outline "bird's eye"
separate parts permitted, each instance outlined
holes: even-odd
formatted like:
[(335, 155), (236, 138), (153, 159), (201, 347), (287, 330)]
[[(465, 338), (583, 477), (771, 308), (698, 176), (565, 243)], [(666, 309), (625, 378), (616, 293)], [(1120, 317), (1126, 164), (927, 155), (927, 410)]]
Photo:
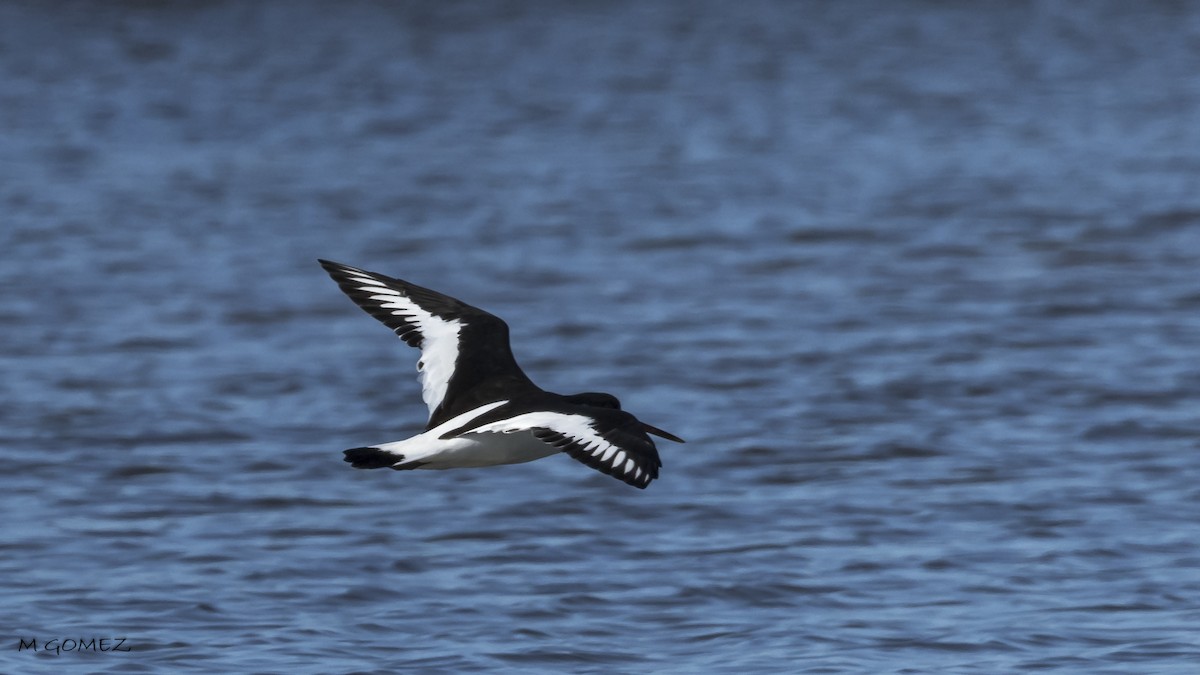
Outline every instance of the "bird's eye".
[(419, 360), (416, 365), (417, 371), (419, 372), (423, 371), (424, 367), (424, 363), (423, 360)]

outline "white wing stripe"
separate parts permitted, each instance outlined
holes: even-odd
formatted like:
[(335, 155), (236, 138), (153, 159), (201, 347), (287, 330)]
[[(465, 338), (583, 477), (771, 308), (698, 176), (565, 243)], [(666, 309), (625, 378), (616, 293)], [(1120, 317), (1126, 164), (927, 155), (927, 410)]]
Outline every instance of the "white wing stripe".
[(470, 430), (466, 434), (487, 433), (509, 433), (539, 428), (548, 429), (571, 440), (578, 448), (608, 467), (604, 471), (643, 487), (649, 483), (652, 467), (642, 468), (632, 454), (604, 439), (591, 425), (591, 419), (586, 416), (543, 411), (526, 413), (509, 418), (481, 425)]
[(414, 316), (418, 329), (422, 336), (422, 360), (425, 366), (421, 371), (422, 396), (432, 414), (444, 398), (449, 381), (453, 374), (458, 357), (459, 335), (462, 324), (459, 320), (446, 321), (428, 314)]
[(413, 323), (417, 332), (421, 335), (421, 362), (424, 366), (419, 368), (423, 399), (427, 406), (431, 417), (444, 398), (459, 355), (459, 339), (462, 323), (459, 319), (444, 319), (427, 312), (400, 291), (389, 287), (379, 280), (360, 274), (347, 272), (356, 282), (362, 284), (358, 289), (371, 295), (371, 300), (378, 302), (381, 308), (394, 310), (390, 313)]
[(619, 450), (591, 428), (590, 419), (584, 416), (544, 411), (520, 414), (514, 417), (483, 425), (472, 430), (471, 433), (480, 432), (493, 432), (522, 431), (540, 427), (550, 429), (571, 439), (582, 446), (590, 445), (605, 449), (606, 455)]
[(472, 420), (502, 405), (508, 403), (508, 400), (501, 400), (488, 403), (458, 415), (451, 419), (426, 432), (422, 436), (428, 435), (435, 437), (463, 426), (467, 424)]

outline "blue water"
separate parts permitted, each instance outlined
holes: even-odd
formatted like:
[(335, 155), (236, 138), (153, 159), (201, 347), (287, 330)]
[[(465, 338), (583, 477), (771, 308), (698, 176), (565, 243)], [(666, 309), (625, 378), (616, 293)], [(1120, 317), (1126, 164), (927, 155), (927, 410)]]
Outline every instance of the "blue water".
[[(0, 3), (0, 668), (3, 672), (999, 673), (1197, 673), (1200, 645), (1200, 10), (1185, 3), (395, 3)], [(689, 439), (686, 445), (661, 444), (662, 477), (643, 493), (564, 457), (486, 470), (406, 473), (349, 470), (340, 449), (405, 438), (424, 422), (412, 351), (347, 300), (314, 262), (318, 256), (372, 269), (450, 293), (508, 319), (518, 361), (546, 389), (612, 391), (640, 418)], [(124, 638), (126, 652), (62, 648), (98, 638)]]

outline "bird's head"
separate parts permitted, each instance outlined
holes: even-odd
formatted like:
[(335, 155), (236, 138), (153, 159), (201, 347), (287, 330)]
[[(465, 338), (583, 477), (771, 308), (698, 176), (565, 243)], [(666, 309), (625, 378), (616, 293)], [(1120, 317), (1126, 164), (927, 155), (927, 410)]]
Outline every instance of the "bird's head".
[[(619, 400), (611, 394), (594, 392), (587, 392), (564, 397), (569, 401), (576, 404), (619, 410), (621, 409)], [(646, 433), (652, 434), (671, 441), (683, 443), (682, 439), (670, 433), (645, 423), (638, 421)]]
[(614, 396), (610, 394), (597, 392), (587, 392), (563, 397), (572, 403), (596, 407), (620, 410), (621, 408), (619, 400)]

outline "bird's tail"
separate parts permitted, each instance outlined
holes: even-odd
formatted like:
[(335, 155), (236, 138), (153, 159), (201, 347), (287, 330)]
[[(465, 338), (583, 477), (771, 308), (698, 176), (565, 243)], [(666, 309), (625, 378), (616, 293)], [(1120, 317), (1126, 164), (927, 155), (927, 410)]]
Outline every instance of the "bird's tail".
[(406, 461), (405, 455), (393, 452), (376, 447), (359, 447), (350, 449), (344, 451), (344, 461), (350, 463), (353, 468), (364, 469), (390, 468), (398, 470), (416, 469), (427, 462)]

